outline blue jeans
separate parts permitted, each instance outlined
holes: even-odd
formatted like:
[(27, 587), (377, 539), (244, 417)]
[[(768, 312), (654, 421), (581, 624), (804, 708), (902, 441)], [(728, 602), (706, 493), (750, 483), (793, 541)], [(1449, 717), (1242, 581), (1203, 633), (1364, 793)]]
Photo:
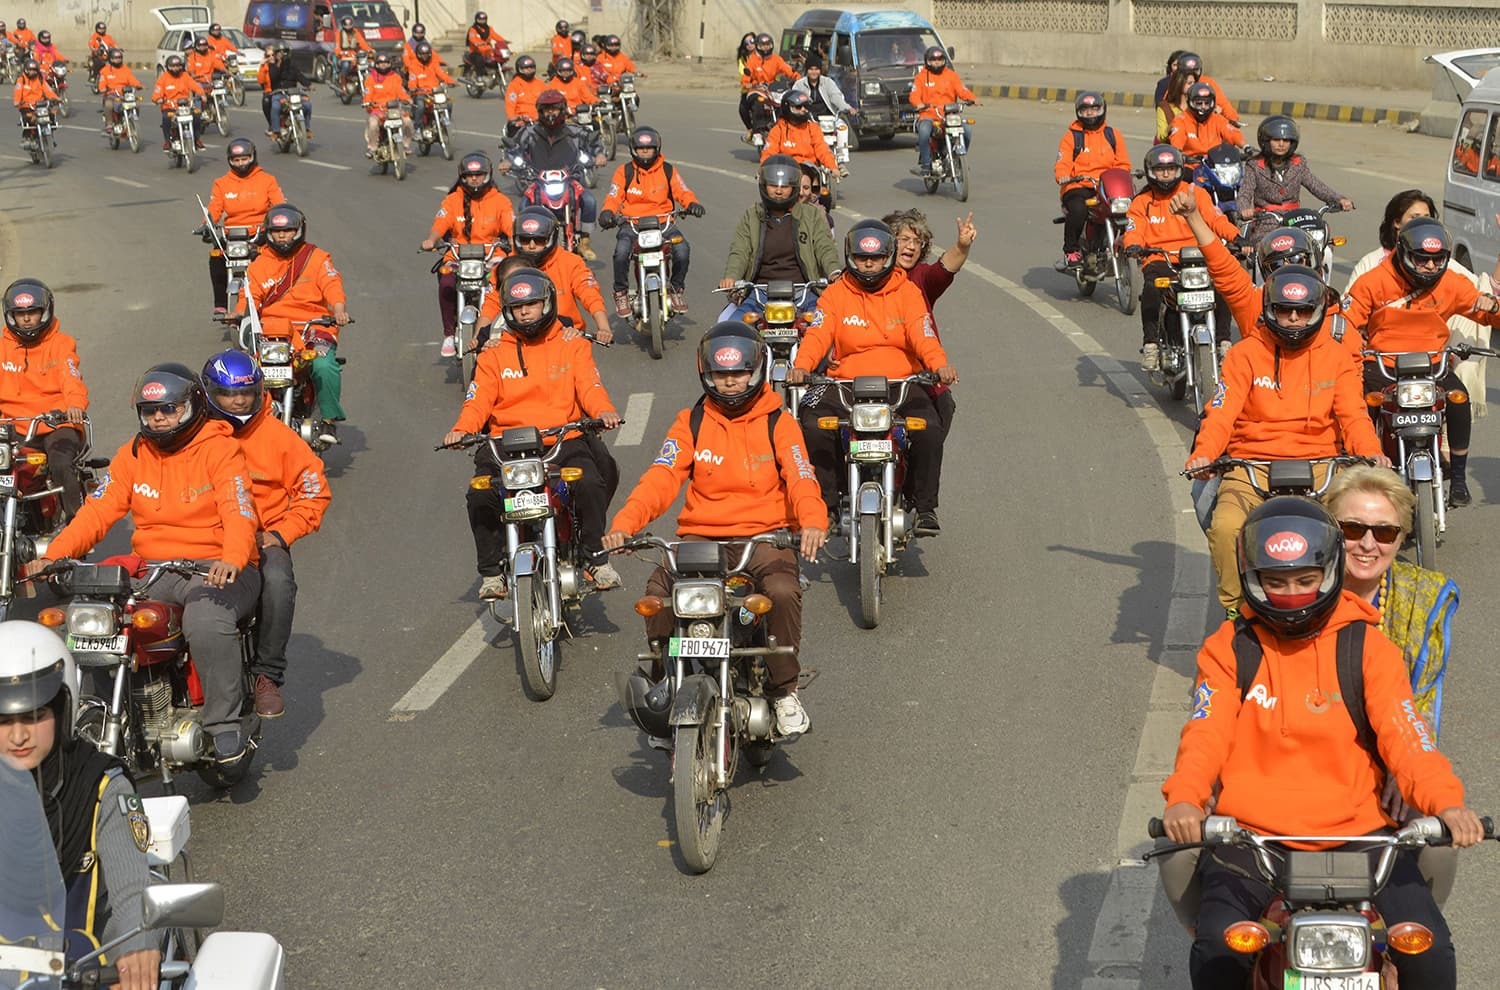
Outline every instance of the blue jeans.
[[(276, 92), (271, 95), (271, 115), (270, 120), (272, 129), (279, 129), (282, 115), (282, 105), (284, 101), (284, 93)], [(310, 130), (311, 120), (311, 101), (305, 98), (302, 102), (302, 114), (304, 129)]]
[[(919, 167), (930, 167), (932, 159), (931, 140), (935, 123), (932, 119), (923, 118), (917, 122), (917, 147), (919, 158)], [(963, 128), (966, 152), (972, 148), (972, 127), (966, 123)]]
[[(613, 256), (614, 291), (623, 291), (627, 289), (630, 260), (636, 241), (636, 234), (633, 228), (625, 223), (621, 223)], [(680, 291), (684, 289), (690, 257), (690, 249), (687, 241), (683, 239), (676, 243), (666, 244), (670, 255), (670, 288)], [(664, 243), (681, 234), (676, 224), (669, 224), (662, 230)]]
[(279, 685), (285, 684), (286, 652), (292, 628), (297, 587), (289, 550), (276, 545), (260, 547), (260, 572), (262, 581), (258, 607), (257, 654), (253, 667), (254, 673), (263, 674)]

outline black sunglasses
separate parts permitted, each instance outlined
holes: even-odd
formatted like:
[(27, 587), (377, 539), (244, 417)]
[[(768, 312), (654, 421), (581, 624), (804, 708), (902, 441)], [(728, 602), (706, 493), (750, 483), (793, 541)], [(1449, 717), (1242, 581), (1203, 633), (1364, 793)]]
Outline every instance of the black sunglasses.
[(140, 415), (144, 417), (156, 415), (174, 415), (183, 404), (167, 402), (167, 403), (146, 404), (139, 406)]
[(1341, 520), (1338, 524), (1345, 539), (1349, 541), (1360, 541), (1366, 532), (1372, 533), (1377, 543), (1385, 545), (1393, 543), (1401, 534), (1402, 530), (1399, 525), (1379, 524), (1367, 524), (1362, 522), (1350, 520)]

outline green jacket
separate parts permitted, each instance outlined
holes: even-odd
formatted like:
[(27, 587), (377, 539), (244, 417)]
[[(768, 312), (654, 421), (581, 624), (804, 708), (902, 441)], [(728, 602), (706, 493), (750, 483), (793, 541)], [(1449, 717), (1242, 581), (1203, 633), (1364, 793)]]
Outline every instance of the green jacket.
[[(797, 255), (808, 280), (823, 278), (842, 267), (824, 211), (818, 206), (799, 202), (791, 209), (791, 218), (796, 230)], [(763, 203), (757, 203), (743, 215), (731, 242), (723, 278), (748, 280), (759, 267), (762, 231), (764, 226), (765, 208)]]

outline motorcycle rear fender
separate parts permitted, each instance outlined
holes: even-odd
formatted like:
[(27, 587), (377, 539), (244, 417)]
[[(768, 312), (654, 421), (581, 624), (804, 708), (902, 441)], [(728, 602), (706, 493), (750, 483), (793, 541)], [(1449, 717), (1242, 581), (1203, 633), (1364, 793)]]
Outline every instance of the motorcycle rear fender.
[(1430, 451), (1426, 450), (1419, 450), (1410, 454), (1407, 460), (1406, 467), (1407, 478), (1409, 482), (1434, 481), (1435, 473)]
[(871, 481), (861, 485), (855, 501), (857, 515), (883, 515), (884, 493), (881, 484)]
[(698, 673), (685, 678), (674, 699), (671, 714), (668, 721), (670, 725), (697, 725), (706, 722), (712, 713), (713, 707), (719, 695), (718, 685), (714, 679), (706, 674)]
[(525, 544), (518, 548), (512, 563), (512, 575), (516, 578), (533, 575), (538, 571), (541, 558), (540, 549), (534, 544)]
[(660, 275), (657, 271), (653, 270), (646, 275), (646, 286), (648, 291), (659, 291), (661, 288), (661, 279)]

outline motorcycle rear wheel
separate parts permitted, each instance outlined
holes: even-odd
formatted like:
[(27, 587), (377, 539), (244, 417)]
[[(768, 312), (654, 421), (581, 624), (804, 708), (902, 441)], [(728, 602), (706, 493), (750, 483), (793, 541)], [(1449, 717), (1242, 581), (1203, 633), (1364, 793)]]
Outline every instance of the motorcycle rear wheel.
[(351, 104), (354, 94), (347, 87), (341, 86), (338, 91), (339, 98), (342, 104), (347, 106)]
[(516, 606), (515, 636), (521, 659), (522, 670), (527, 690), (533, 700), (542, 701), (550, 699), (556, 692), (558, 649), (556, 624), (551, 617), (547, 585), (534, 575), (525, 575), (516, 579), (512, 592)]
[(108, 139), (109, 145), (111, 150), (118, 150), (121, 143), (121, 138), (112, 131)]
[(1086, 298), (1092, 296), (1097, 285), (1097, 280), (1086, 277), (1085, 273), (1081, 266), (1074, 270), (1075, 283), (1080, 296)]
[(473, 75), (472, 70), (462, 76), (461, 80), (470, 98), (477, 99), (482, 98), (484, 91), (484, 87), (483, 82)]
[(655, 359), (662, 359), (664, 351), (663, 338), (665, 321), (663, 312), (661, 295), (659, 291), (648, 293), (646, 299), (646, 329), (649, 340), (651, 356)]
[(675, 731), (674, 813), (678, 842), (685, 863), (694, 873), (705, 873), (713, 867), (717, 857), (727, 805), (727, 795), (717, 788), (713, 780), (713, 771), (716, 724), (712, 719), (697, 725), (678, 725)]
[(957, 193), (957, 197), (960, 202), (967, 202), (969, 195), (969, 180), (967, 174), (964, 155), (954, 155), (951, 159), (951, 170)]
[(1441, 493), (1432, 480), (1415, 482), (1416, 505), (1414, 515), (1414, 531), (1413, 538), (1416, 546), (1417, 564), (1429, 570), (1437, 568), (1436, 498), (1441, 497)]
[(1123, 314), (1128, 316), (1134, 314), (1137, 304), (1137, 298), (1133, 286), (1134, 269), (1129, 260), (1117, 255), (1115, 261), (1119, 272), (1115, 286), (1117, 306)]
[(856, 517), (858, 530), (861, 627), (868, 629), (876, 628), (879, 622), (882, 593), (882, 575), (881, 558), (885, 550), (880, 538), (878, 521), (871, 517)]

